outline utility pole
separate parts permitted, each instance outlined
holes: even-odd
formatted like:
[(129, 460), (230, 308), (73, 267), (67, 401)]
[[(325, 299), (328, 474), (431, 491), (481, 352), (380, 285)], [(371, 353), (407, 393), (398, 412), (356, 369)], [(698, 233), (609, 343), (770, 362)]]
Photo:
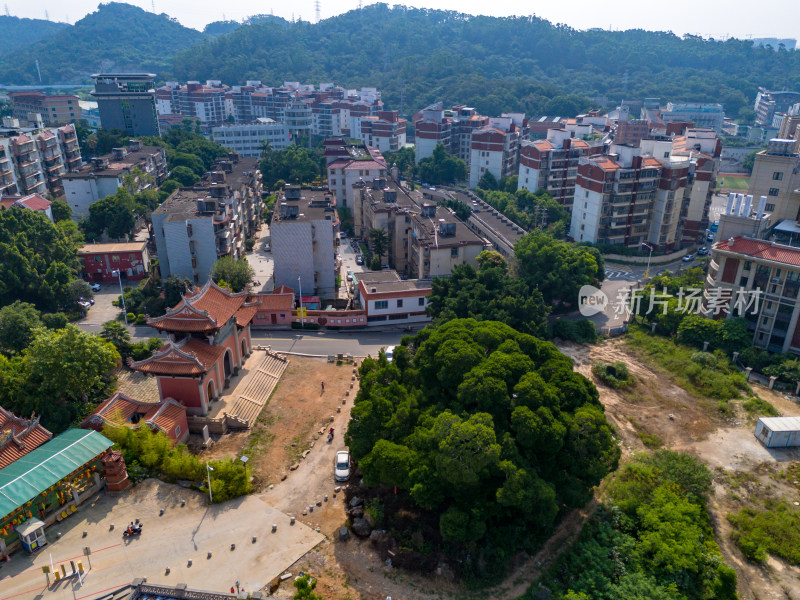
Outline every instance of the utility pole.
[(321, 19), (321, 7), (320, 0), (315, 0), (315, 8), (316, 22), (319, 23)]
[(151, 0), (152, 12), (155, 14), (156, 11), (155, 8), (154, 0)]

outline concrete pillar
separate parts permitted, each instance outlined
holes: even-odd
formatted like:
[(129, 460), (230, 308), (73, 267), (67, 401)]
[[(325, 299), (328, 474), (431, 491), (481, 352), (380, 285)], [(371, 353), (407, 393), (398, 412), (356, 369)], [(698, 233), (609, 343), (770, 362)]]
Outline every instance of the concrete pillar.
[[(798, 323), (798, 319), (800, 316), (800, 308), (796, 303), (789, 323), (787, 329), (786, 334), (785, 341), (782, 348), (782, 353), (788, 353), (794, 334), (796, 328)], [(763, 297), (760, 301), (763, 302)]]
[(708, 350), (709, 343), (708, 341), (704, 341), (703, 344), (703, 350), (704, 352)]
[(739, 356), (739, 352), (733, 352), (733, 354), (732, 358), (734, 363), (738, 360)]
[(745, 374), (746, 380), (747, 381), (749, 382), (751, 373), (752, 373), (752, 369), (751, 367), (747, 367), (745, 370)]
[(775, 376), (770, 376), (769, 381), (769, 389), (772, 390), (777, 379), (777, 377)]
[(800, 383), (799, 381), (796, 387), (795, 394), (796, 395), (800, 395)]
[(74, 501), (76, 505), (78, 504), (79, 500), (79, 495), (76, 489), (71, 485), (70, 484), (69, 489), (72, 495)]
[(656, 328), (657, 324), (655, 322), (651, 324), (651, 332), (654, 333), (655, 333)]

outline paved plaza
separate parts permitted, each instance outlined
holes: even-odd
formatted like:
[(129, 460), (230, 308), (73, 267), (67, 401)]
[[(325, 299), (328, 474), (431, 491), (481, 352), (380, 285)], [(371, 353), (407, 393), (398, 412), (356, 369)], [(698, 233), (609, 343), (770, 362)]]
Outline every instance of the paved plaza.
[[(267, 504), (257, 496), (250, 496), (207, 507), (205, 497), (197, 492), (154, 480), (147, 480), (116, 497), (103, 493), (81, 506), (77, 514), (47, 529), (48, 545), (32, 556), (17, 550), (10, 561), (0, 566), (0, 600), (74, 600), (94, 598), (103, 592), (121, 587), (138, 577), (146, 577), (148, 582), (174, 585), (182, 582), (195, 589), (227, 592), (237, 579), (246, 592), (260, 589), (320, 542), (324, 537), (300, 522), (291, 525), (289, 516)], [(82, 586), (74, 577), (47, 589), (42, 567), (51, 564), (55, 566), (72, 561), (82, 560), (86, 573)], [(144, 523), (143, 534), (134, 538), (122, 538), (124, 526), (137, 518)], [(91, 548), (91, 568), (81, 552), (85, 545)], [(272, 524), (277, 524), (277, 533), (272, 533)]]

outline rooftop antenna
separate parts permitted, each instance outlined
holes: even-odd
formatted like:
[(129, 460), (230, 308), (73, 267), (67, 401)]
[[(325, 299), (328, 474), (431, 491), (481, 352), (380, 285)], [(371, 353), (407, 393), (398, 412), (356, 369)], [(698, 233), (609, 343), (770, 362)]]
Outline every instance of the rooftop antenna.
[(152, 12), (155, 14), (156, 11), (155, 8), (154, 0), (151, 0)]
[(315, 10), (316, 22), (319, 23), (321, 19), (321, 9), (320, 0), (315, 0)]
[(358, 5), (358, 9), (361, 10), (362, 8), (362, 0), (359, 0)]

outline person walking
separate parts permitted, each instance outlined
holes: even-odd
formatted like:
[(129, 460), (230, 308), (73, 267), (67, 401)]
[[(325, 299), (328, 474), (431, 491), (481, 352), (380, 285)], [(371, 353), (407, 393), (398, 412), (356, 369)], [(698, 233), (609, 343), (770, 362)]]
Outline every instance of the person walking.
[(325, 389), (325, 385), (323, 380), (321, 383), (321, 393), (324, 393)]

